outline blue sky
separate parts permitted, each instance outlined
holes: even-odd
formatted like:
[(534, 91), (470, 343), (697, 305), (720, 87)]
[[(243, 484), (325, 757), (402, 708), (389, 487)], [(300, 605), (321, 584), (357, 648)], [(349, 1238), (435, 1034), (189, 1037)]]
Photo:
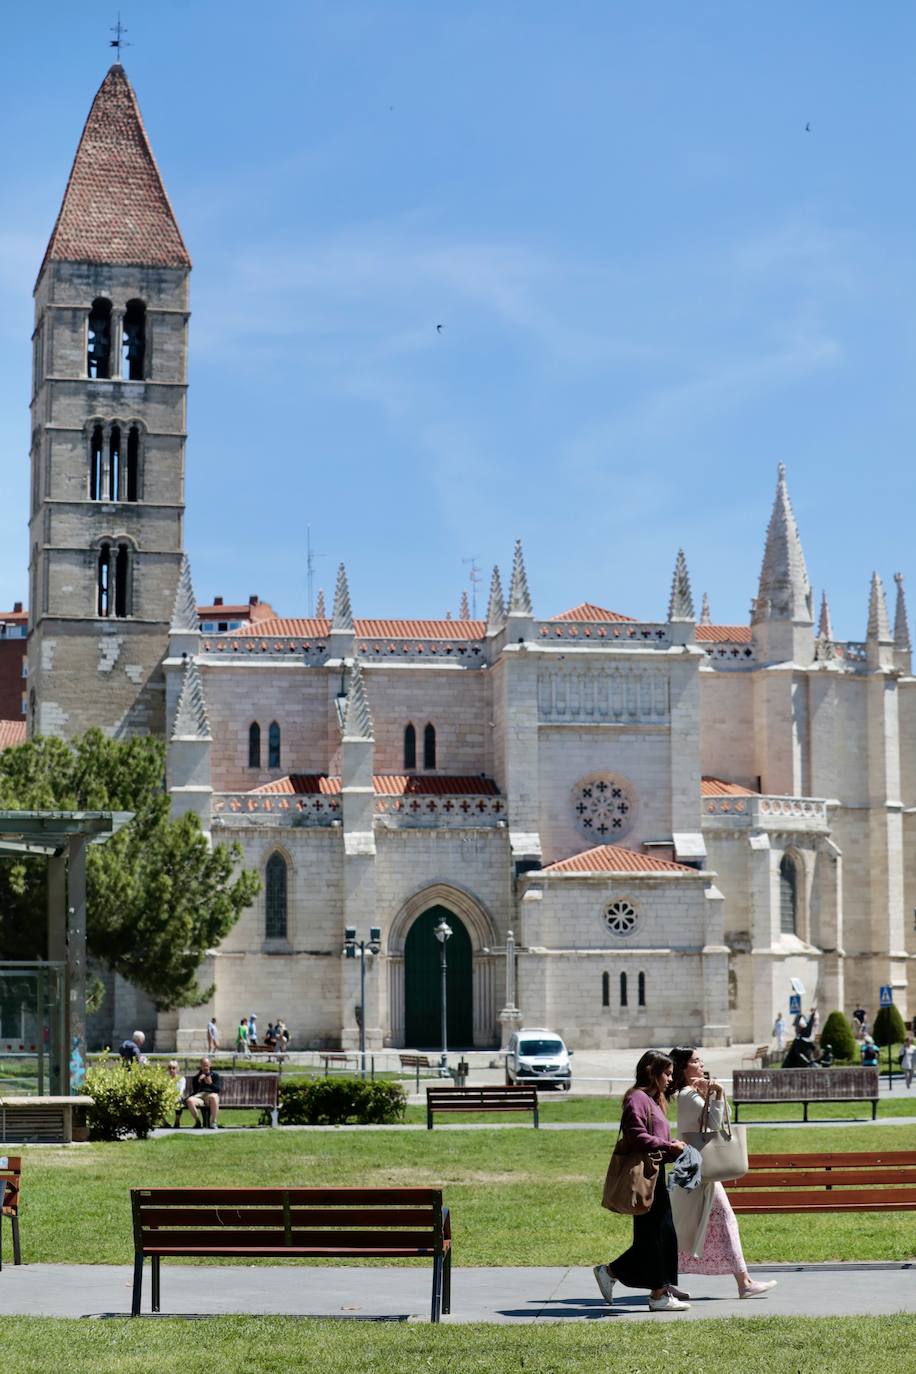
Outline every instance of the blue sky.
[[(800, 5), (435, 0), (278, 0), (261, 10), (234, 0), (122, 1), (127, 68), (193, 260), (190, 384), (186, 540), (199, 599), (263, 597), (286, 615), (306, 613), (306, 525), (319, 555), (316, 584), (331, 588), (337, 561), (345, 560), (357, 615), (439, 615), (457, 607), (471, 555), (480, 559), (484, 593), (494, 561), (507, 573), (514, 539), (522, 537), (536, 613), (546, 616), (585, 599), (646, 619), (663, 618), (677, 546), (684, 544), (697, 601), (708, 590), (715, 621), (746, 623), (780, 460), (784, 461), (816, 596), (826, 584), (839, 637), (864, 636), (870, 571), (906, 573), (915, 599), (913, 432), (916, 415), (916, 183), (912, 174), (915, 7), (812, 0)], [(24, 6), (4, 7), (0, 208), (0, 607), (26, 595), (31, 290), (88, 108), (113, 56), (106, 46), (114, 12), (48, 0), (40, 22)]]

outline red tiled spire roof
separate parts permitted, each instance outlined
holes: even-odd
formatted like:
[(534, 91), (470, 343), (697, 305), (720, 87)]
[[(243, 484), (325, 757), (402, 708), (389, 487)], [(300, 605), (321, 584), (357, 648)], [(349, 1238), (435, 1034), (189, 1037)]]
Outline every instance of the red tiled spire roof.
[(633, 622), (633, 618), (598, 606), (592, 603), (581, 603), (575, 607), (567, 610), (553, 617), (554, 621), (566, 621), (600, 623)]
[(191, 262), (146, 134), (136, 97), (122, 66), (116, 64), (109, 70), (93, 102), (76, 153), (61, 206), (42, 265), (51, 260), (190, 268)]
[(27, 735), (25, 720), (0, 720), (0, 751), (10, 747), (14, 747), (25, 743)]
[[(421, 776), (394, 774), (374, 775), (373, 783), (376, 795), (402, 796), (415, 795), (499, 795), (499, 790), (491, 779), (481, 776)], [(309, 795), (313, 794), (332, 795), (341, 794), (342, 778), (316, 774), (290, 774), (253, 789), (252, 793), (278, 795)]]
[(750, 626), (744, 625), (719, 625), (705, 624), (701, 622), (696, 625), (696, 642), (709, 642), (748, 643), (752, 642), (752, 630)]
[(753, 796), (759, 794), (753, 790), (737, 784), (704, 774), (701, 779), (701, 796)]
[(688, 874), (696, 876), (697, 869), (668, 860), (663, 860), (616, 845), (601, 845), (546, 866), (542, 871), (548, 874), (575, 873), (587, 874), (610, 873), (645, 874)]

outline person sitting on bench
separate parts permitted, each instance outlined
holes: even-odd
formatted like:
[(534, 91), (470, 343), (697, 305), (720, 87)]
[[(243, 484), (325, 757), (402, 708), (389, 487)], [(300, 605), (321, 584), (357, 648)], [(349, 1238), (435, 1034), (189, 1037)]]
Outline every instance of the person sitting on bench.
[(191, 1080), (191, 1094), (184, 1100), (195, 1121), (195, 1128), (201, 1128), (203, 1124), (201, 1114), (205, 1105), (209, 1114), (209, 1124), (211, 1129), (216, 1129), (219, 1106), (220, 1078), (219, 1073), (211, 1069), (210, 1059), (205, 1057), (200, 1060), (200, 1069)]
[(180, 1074), (180, 1067), (177, 1060), (171, 1060), (167, 1066), (167, 1072), (171, 1081), (175, 1084), (177, 1095), (177, 1103), (174, 1115), (173, 1128), (178, 1129), (180, 1125), (180, 1119), (186, 1097), (186, 1077)]

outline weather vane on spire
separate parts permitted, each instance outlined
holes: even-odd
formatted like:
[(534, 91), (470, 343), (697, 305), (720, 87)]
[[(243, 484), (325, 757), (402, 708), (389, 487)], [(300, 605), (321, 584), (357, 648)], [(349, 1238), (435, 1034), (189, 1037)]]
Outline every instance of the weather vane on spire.
[(129, 31), (121, 24), (120, 13), (118, 11), (117, 22), (115, 26), (111, 26), (110, 31), (116, 35), (114, 39), (109, 40), (109, 46), (115, 48), (117, 52), (117, 59), (119, 65), (121, 61), (121, 49), (132, 45), (124, 40), (123, 35)]

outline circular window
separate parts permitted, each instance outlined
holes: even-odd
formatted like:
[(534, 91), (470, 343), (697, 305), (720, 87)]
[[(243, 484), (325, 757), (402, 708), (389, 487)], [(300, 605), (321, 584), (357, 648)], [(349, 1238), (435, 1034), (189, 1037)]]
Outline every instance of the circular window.
[(595, 844), (612, 843), (621, 838), (630, 830), (635, 819), (636, 805), (632, 787), (625, 779), (612, 775), (601, 774), (582, 780), (575, 785), (572, 794), (573, 810), (577, 828)]
[(638, 922), (638, 913), (630, 902), (623, 900), (619, 900), (609, 904), (604, 913), (605, 923), (612, 934), (619, 936), (625, 936), (632, 933)]

